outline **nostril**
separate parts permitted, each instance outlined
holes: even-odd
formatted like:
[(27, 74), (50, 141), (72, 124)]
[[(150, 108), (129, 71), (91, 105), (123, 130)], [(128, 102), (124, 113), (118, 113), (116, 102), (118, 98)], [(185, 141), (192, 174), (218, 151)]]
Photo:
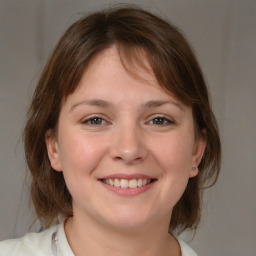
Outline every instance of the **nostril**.
[(125, 162), (127, 164), (132, 164), (142, 161), (143, 158), (141, 157), (135, 157), (129, 156), (131, 157), (125, 156), (116, 156), (114, 159), (114, 160), (119, 161)]
[(122, 140), (118, 140), (118, 143), (113, 143), (112, 147), (110, 149), (110, 154), (111, 158), (115, 161), (122, 161), (126, 163), (127, 164), (132, 164), (136, 162), (137, 163), (141, 161), (146, 158), (148, 152), (144, 144), (140, 143), (129, 143), (126, 141)]

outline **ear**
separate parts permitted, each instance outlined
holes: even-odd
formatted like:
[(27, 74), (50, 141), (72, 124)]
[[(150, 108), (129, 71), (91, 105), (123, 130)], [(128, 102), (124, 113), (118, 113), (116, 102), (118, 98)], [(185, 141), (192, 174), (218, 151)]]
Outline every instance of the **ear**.
[(45, 135), (45, 141), (47, 148), (48, 155), (52, 168), (57, 171), (62, 171), (61, 161), (60, 156), (58, 144), (56, 137), (53, 131), (51, 129), (47, 131)]
[(191, 165), (190, 178), (195, 177), (198, 173), (198, 168), (197, 168), (201, 161), (204, 154), (207, 141), (207, 137), (206, 130), (202, 130), (201, 132), (197, 137), (195, 141), (192, 158)]

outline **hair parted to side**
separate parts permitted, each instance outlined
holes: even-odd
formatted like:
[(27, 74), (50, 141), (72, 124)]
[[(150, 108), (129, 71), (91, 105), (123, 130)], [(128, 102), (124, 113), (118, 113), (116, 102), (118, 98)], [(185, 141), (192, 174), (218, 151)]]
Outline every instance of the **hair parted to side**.
[(45, 134), (50, 129), (56, 131), (62, 102), (66, 97), (74, 92), (87, 66), (94, 57), (104, 50), (112, 46), (117, 47), (122, 63), (127, 70), (136, 74), (135, 64), (146, 68), (142, 61), (146, 58), (160, 86), (177, 97), (180, 101), (192, 107), (195, 125), (196, 134), (206, 133), (207, 141), (206, 149), (202, 160), (199, 166), (199, 174), (195, 177), (190, 179), (183, 195), (173, 210), (172, 217), (169, 230), (180, 232), (186, 229), (195, 229), (199, 223), (201, 210), (201, 194), (204, 187), (214, 184), (219, 174), (221, 155), (221, 148), (217, 125), (209, 101), (208, 93), (202, 73), (197, 61), (189, 45), (177, 28), (158, 17), (146, 11), (136, 7), (119, 7), (93, 13), (75, 22), (62, 36), (44, 69), (35, 91), (28, 114), (28, 120), (24, 130), (24, 139), (26, 159), (31, 175), (31, 197), (37, 217), (41, 222), (43, 226), (47, 227), (57, 220), (58, 216), (72, 217), (72, 198), (66, 186), (62, 172), (57, 172), (52, 169), (48, 156), (45, 141)]

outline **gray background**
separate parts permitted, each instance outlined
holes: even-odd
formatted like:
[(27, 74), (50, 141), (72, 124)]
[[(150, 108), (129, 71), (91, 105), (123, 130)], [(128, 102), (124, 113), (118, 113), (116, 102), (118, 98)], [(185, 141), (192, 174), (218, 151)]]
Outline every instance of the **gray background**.
[[(215, 187), (208, 190), (205, 196), (202, 222), (192, 242), (192, 234), (186, 233), (184, 237), (200, 255), (214, 256), (218, 255), (227, 256), (256, 256), (256, 154), (256, 83), (256, 50), (256, 0), (173, 0), (143, 1), (125, 1), (139, 4), (143, 7), (167, 18), (182, 29), (194, 48), (204, 72), (212, 95), (212, 104), (219, 122), (223, 146), (223, 160), (220, 179)], [(33, 219), (32, 211), (27, 207), (28, 196), (26, 183), (24, 183), (25, 167), (21, 137), (21, 132), (25, 122), (25, 113), (39, 74), (52, 48), (64, 30), (84, 13), (107, 6), (115, 1), (41, 0), (0, 0), (0, 123), (1, 127), (0, 140), (0, 240), (21, 235), (26, 232)]]

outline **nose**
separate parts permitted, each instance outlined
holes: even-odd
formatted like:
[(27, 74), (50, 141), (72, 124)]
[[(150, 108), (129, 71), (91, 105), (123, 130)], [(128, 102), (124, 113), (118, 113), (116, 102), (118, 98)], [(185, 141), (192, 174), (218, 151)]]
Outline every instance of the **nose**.
[(115, 161), (123, 162), (124, 163), (128, 165), (131, 165), (142, 162), (146, 158), (148, 154), (148, 150), (145, 142), (144, 137), (139, 127), (136, 127), (136, 125), (126, 125), (126, 127), (120, 127), (113, 132), (113, 134), (112, 138), (113, 138), (111, 147), (110, 152), (111, 158)]

